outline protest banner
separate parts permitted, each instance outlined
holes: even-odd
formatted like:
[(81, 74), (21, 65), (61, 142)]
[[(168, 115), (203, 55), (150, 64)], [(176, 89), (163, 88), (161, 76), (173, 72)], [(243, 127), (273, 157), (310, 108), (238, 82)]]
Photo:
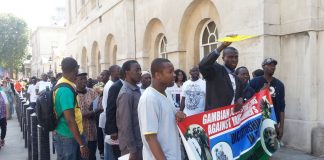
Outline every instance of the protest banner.
[(244, 160), (249, 159), (266, 160), (280, 147), (276, 134), (275, 126), (276, 122), (275, 113), (270, 94), (268, 89), (265, 89), (256, 94), (249, 100), (245, 103), (240, 111), (234, 112), (235, 105), (226, 106), (208, 111), (188, 117), (182, 122), (178, 124), (182, 139), (187, 153), (190, 160), (228, 160), (237, 159)]

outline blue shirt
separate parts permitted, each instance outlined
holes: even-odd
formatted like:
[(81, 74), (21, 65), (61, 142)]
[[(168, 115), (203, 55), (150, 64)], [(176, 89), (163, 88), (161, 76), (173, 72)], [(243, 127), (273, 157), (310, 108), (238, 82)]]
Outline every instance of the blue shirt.
[[(273, 77), (273, 79), (270, 83), (270, 90), (273, 104), (276, 115), (277, 121), (280, 122), (280, 112), (284, 112), (285, 110), (285, 93), (284, 84), (279, 80)], [(262, 76), (261, 76), (253, 78), (250, 82), (250, 86), (256, 91), (254, 92), (259, 92), (262, 87), (263, 87), (265, 83), (268, 83), (266, 79)], [(273, 89), (273, 92), (271, 92), (271, 89)]]

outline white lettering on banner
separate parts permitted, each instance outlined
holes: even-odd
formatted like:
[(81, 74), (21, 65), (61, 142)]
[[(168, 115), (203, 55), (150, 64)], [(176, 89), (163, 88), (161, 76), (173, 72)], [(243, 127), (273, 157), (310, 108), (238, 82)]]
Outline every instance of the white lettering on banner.
[(227, 110), (217, 111), (212, 113), (204, 114), (203, 117), (203, 122), (202, 122), (204, 125), (207, 124), (219, 121), (226, 119), (228, 119), (230, 116), (230, 109), (225, 109)]

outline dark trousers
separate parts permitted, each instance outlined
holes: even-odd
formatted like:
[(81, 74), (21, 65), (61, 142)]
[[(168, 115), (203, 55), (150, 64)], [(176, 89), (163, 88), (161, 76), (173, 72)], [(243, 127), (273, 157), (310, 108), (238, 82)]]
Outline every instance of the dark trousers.
[(96, 153), (97, 145), (97, 141), (89, 141), (87, 142), (88, 144), (87, 145), (89, 149), (90, 154), (89, 155), (89, 160), (96, 160)]
[(120, 157), (121, 156), (121, 152), (119, 146), (120, 145), (110, 145), (112, 146), (112, 150), (115, 157)]
[(1, 133), (1, 139), (2, 141), (5, 137), (6, 135), (7, 125), (7, 121), (5, 116), (4, 118), (0, 119), (0, 123)]
[(36, 106), (36, 102), (31, 102), (30, 104), (30, 108), (31, 106), (34, 110)]
[(102, 128), (99, 127), (99, 116), (96, 117), (97, 133), (97, 144), (99, 152), (99, 154), (104, 154), (104, 134), (103, 136)]

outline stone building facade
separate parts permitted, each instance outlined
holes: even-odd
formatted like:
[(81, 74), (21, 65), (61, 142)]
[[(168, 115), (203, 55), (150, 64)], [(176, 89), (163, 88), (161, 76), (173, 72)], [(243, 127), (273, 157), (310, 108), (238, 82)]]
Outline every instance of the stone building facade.
[(65, 28), (63, 27), (58, 27), (52, 26), (50, 27), (39, 27), (33, 32), (31, 36), (31, 40), (32, 56), (30, 64), (31, 72), (30, 76), (35, 76), (40, 77), (42, 73), (46, 73), (51, 72), (54, 74), (58, 73), (56, 72), (61, 72), (60, 65), (63, 56), (64, 57), (64, 53), (66, 41), (66, 35)]
[(202, 57), (217, 46), (217, 38), (230, 34), (256, 35), (255, 38), (233, 44), (239, 51), (240, 57), (239, 66), (244, 65), (252, 71), (261, 67), (262, 60), (266, 57), (271, 57), (277, 59), (279, 63), (275, 75), (285, 83), (286, 91), (286, 109), (284, 143), (289, 146), (308, 152), (312, 151), (312, 130), (324, 125), (324, 108), (320, 103), (324, 98), (324, 71), (324, 64), (320, 62), (324, 59), (324, 34), (324, 0), (251, 0), (247, 1), (231, 0), (66, 0), (68, 14), (67, 31), (67, 53), (77, 59), (83, 69), (89, 72), (90, 77), (96, 77), (101, 70), (106, 69), (113, 64), (120, 64), (129, 59), (135, 59), (141, 63), (143, 70), (148, 70), (152, 60), (157, 57), (164, 57), (170, 59), (175, 67), (188, 71), (190, 67), (197, 64)]

